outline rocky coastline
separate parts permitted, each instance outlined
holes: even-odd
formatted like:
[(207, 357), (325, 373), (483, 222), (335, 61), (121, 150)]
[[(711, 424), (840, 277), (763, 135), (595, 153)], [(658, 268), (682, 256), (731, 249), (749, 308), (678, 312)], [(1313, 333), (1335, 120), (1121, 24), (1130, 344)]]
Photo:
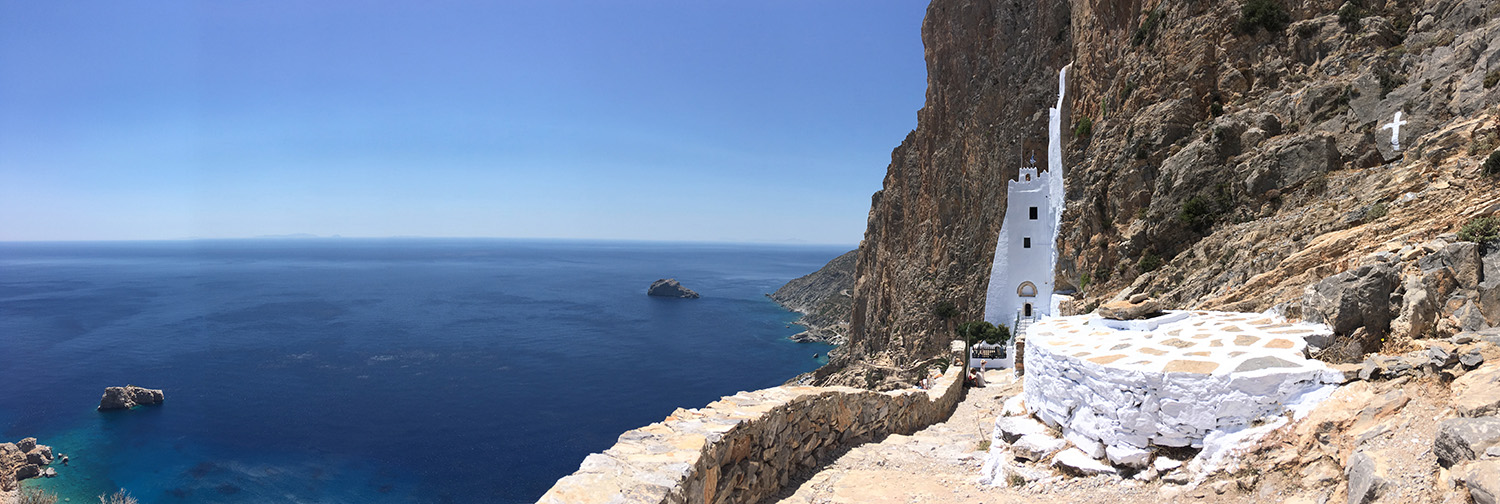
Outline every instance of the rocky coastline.
[(838, 256), (817, 271), (790, 281), (767, 296), (788, 310), (803, 314), (795, 323), (807, 329), (788, 338), (797, 342), (821, 342), (840, 346), (847, 342), (849, 331), (849, 322), (853, 304), (852, 291), (854, 284), (854, 274), (858, 251), (854, 250)]

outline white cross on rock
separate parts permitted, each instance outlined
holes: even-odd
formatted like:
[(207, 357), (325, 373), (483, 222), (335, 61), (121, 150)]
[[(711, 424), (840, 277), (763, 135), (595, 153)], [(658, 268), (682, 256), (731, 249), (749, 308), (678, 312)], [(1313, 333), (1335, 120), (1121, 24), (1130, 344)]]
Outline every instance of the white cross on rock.
[(1408, 123), (1408, 122), (1401, 119), (1402, 115), (1402, 111), (1395, 111), (1393, 122), (1383, 125), (1381, 129), (1388, 129), (1392, 130), (1391, 146), (1393, 150), (1400, 151), (1399, 136), (1400, 127)]

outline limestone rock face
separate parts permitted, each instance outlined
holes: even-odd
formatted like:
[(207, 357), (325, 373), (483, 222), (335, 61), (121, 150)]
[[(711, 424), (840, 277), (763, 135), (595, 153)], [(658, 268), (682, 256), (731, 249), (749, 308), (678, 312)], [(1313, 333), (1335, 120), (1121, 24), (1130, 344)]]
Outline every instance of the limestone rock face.
[(38, 444), (35, 438), (25, 438), (16, 443), (0, 443), (0, 492), (16, 490), (19, 481), (44, 475), (51, 468), (43, 468), (53, 461), (53, 453), (51, 447)]
[(647, 294), (651, 296), (682, 298), (700, 298), (698, 293), (681, 285), (676, 279), (660, 279), (652, 283), (648, 290)]
[(1440, 423), (1439, 430), (1432, 449), (1442, 467), (1451, 467), (1457, 463), (1476, 459), (1478, 454), (1483, 454), (1486, 449), (1500, 442), (1500, 418), (1492, 417), (1483, 417), (1479, 418), (1458, 418), (1446, 420)]
[(148, 389), (131, 385), (123, 387), (108, 387), (105, 392), (97, 409), (101, 411), (112, 410), (127, 410), (139, 405), (152, 405), (161, 404), (164, 400), (164, 395), (161, 389)]

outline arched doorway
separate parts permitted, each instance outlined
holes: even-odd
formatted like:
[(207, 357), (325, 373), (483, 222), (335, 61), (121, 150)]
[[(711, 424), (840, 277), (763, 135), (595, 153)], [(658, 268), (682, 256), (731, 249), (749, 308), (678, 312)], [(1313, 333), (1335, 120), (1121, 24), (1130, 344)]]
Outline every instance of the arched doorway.
[(1025, 303), (1023, 309), (1023, 315), (1025, 318), (1029, 318), (1033, 316), (1033, 308), (1031, 303)]

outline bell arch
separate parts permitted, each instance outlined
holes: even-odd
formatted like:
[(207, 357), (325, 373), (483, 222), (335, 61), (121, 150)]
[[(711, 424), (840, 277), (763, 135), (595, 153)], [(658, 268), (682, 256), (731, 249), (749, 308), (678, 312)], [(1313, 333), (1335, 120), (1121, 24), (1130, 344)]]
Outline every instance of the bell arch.
[(1018, 286), (1017, 291), (1018, 296), (1025, 297), (1035, 297), (1037, 294), (1037, 288), (1031, 281), (1024, 281)]

